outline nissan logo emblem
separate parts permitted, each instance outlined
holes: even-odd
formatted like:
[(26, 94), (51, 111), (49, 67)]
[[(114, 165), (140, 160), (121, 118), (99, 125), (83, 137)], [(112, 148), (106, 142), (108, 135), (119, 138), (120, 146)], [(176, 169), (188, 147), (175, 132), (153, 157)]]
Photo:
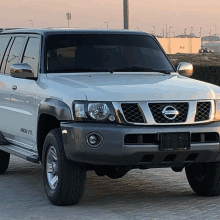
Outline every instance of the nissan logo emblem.
[(163, 116), (169, 120), (174, 120), (177, 116), (179, 113), (173, 106), (166, 106), (162, 111)]

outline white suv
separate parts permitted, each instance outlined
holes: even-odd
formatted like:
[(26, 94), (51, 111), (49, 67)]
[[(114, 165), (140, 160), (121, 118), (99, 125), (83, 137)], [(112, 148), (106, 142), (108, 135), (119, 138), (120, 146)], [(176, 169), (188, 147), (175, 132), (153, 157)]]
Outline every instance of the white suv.
[(176, 71), (154, 36), (142, 32), (119, 30), (93, 30), (16, 29), (8, 31), (3, 29), (0, 36), (0, 174), (8, 169), (10, 154), (23, 158), (29, 161), (42, 164), (44, 185), (47, 196), (52, 203), (58, 205), (69, 205), (78, 203), (83, 195), (87, 170), (94, 170), (98, 176), (107, 176), (111, 178), (121, 178), (131, 169), (144, 169), (162, 167), (171, 167), (174, 171), (179, 172), (185, 169), (188, 180), (192, 188), (198, 195), (215, 196), (220, 194), (220, 150), (219, 146), (220, 118), (220, 89), (216, 86), (185, 77), (192, 75), (192, 65), (188, 63), (180, 63)]

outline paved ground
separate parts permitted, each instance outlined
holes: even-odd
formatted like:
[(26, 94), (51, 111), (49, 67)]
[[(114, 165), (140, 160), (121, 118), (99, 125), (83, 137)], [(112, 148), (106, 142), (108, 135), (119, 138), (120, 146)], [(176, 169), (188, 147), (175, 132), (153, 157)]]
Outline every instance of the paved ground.
[(41, 165), (35, 164), (13, 157), (11, 161), (10, 166), (6, 174), (0, 176), (0, 219), (30, 219), (34, 220), (41, 219), (51, 219), (55, 220), (60, 219), (93, 219), (97, 220), (106, 219), (118, 220), (125, 219), (204, 219), (220, 219), (220, 197), (205, 198), (196, 196), (189, 186), (184, 172), (180, 173), (176, 173), (169, 169), (163, 169), (135, 170), (129, 172), (124, 178), (116, 180), (109, 179), (108, 177), (98, 177), (92, 172), (88, 173), (86, 189), (85, 194), (80, 204), (76, 206), (66, 207), (58, 207), (51, 205), (48, 201), (44, 192), (41, 171)]

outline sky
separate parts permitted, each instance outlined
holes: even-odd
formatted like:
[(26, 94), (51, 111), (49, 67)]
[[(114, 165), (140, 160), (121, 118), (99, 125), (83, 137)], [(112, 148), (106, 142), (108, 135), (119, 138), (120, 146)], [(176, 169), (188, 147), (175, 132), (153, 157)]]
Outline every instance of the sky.
[[(123, 0), (0, 0), (0, 27), (31, 27), (31, 22), (28, 20), (33, 20), (33, 27), (67, 27), (66, 13), (69, 11), (72, 15), (72, 19), (70, 21), (70, 27), (87, 28), (107, 28), (107, 21), (109, 29), (123, 29)], [(142, 31), (150, 33), (154, 30), (154, 25), (157, 36), (161, 34), (163, 28), (165, 31), (167, 23), (167, 30), (173, 37), (175, 31), (175, 35), (182, 34), (187, 27), (187, 34), (189, 34), (191, 29), (196, 36), (199, 36), (200, 27), (202, 30), (202, 36), (206, 36), (210, 34), (215, 34), (215, 24), (216, 26), (217, 34), (220, 34), (220, 0), (211, 0), (207, 1), (201, 0), (150, 0), (129, 0), (129, 29)]]

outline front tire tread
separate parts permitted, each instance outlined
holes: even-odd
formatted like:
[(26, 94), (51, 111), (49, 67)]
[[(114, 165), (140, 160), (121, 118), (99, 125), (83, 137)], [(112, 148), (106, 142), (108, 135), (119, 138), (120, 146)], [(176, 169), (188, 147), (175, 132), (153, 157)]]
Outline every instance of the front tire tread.
[[(57, 128), (50, 131), (46, 137), (43, 149), (43, 176), (46, 193), (48, 197), (52, 204), (60, 206), (74, 205), (78, 203), (82, 198), (84, 192), (86, 177), (86, 168), (85, 164), (80, 163), (69, 160), (66, 157), (63, 145), (62, 139), (61, 128)], [(46, 164), (46, 154), (50, 144), (53, 144), (57, 152), (58, 160), (58, 178), (59, 176), (57, 187), (54, 191), (50, 188), (47, 181), (46, 168), (45, 162)]]

